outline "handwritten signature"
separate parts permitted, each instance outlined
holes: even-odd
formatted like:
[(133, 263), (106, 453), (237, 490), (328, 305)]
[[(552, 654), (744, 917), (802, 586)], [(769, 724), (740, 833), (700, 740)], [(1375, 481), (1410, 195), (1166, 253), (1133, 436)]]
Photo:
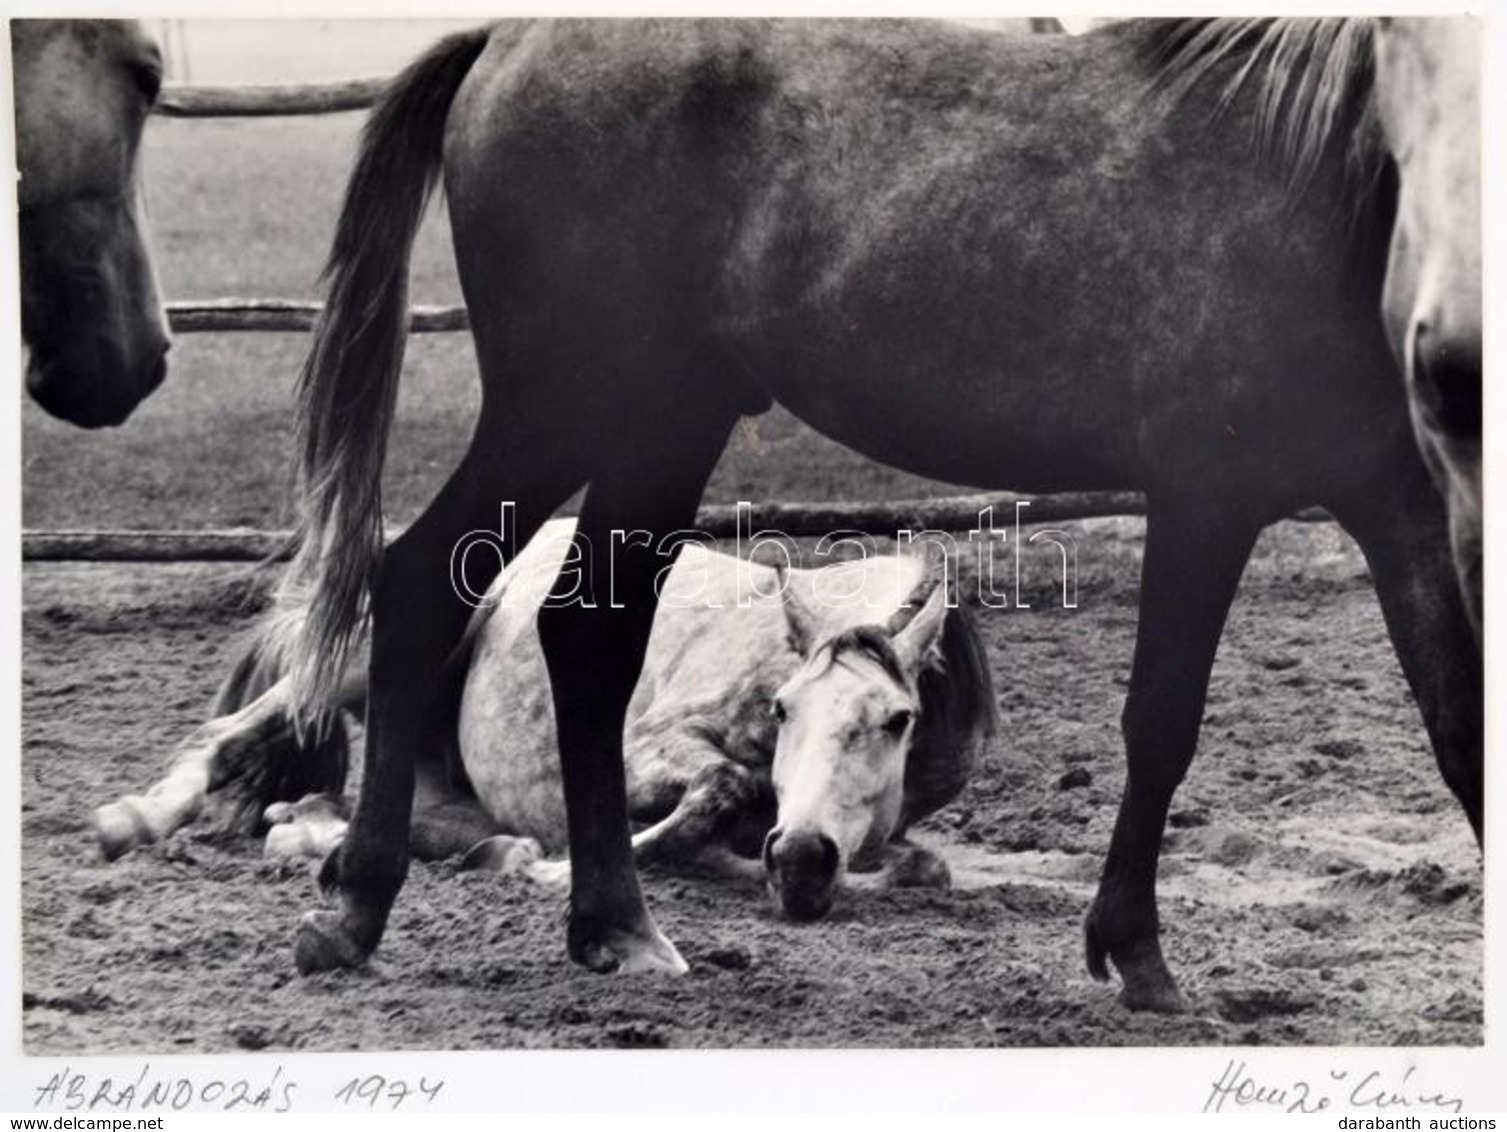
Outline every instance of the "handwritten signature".
[(1227, 1106), (1304, 1114), (1311, 1114), (1338, 1108), (1384, 1112), (1412, 1110), (1461, 1112), (1464, 1099), (1426, 1090), (1415, 1080), (1417, 1067), (1409, 1067), (1396, 1079), (1381, 1071), (1354, 1072), (1335, 1068), (1318, 1080), (1294, 1079), (1280, 1084), (1259, 1080), (1244, 1061), (1231, 1059), (1211, 1087), (1202, 1111), (1223, 1112)]

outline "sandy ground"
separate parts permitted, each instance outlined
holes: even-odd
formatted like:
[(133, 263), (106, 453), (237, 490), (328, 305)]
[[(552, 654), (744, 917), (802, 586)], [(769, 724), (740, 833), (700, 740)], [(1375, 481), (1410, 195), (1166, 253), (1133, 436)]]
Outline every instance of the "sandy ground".
[(825, 922), (803, 927), (779, 920), (761, 890), (662, 876), (646, 881), (654, 912), (692, 965), (682, 980), (601, 978), (575, 970), (564, 957), (560, 901), (517, 880), (457, 873), (453, 863), (414, 866), (378, 956), (365, 970), (300, 979), (292, 970), (291, 942), (297, 915), (320, 900), (305, 869), (262, 860), (258, 844), (222, 834), (206, 819), (165, 844), (105, 864), (87, 828), (91, 808), (153, 781), (174, 741), (200, 721), (247, 614), (230, 599), (241, 571), (230, 567), (28, 566), (24, 579), (23, 1022), (27, 1053), (562, 1046), (887, 1046), (1309, 1044), (1479, 1044), (1482, 1039), (1482, 890), (1479, 858), (1463, 816), (1440, 783), (1357, 552), (1329, 526), (1282, 525), (1265, 540), (1247, 576), (1217, 665), (1198, 761), (1176, 800), (1160, 874), (1165, 946), (1194, 1008), (1183, 1018), (1130, 1015), (1083, 970), (1080, 936), (1124, 777), (1117, 722), (1134, 635), (1138, 525), (1117, 521), (1080, 526), (1080, 608), (1054, 610), (1048, 578), (1026, 593), (1035, 608), (985, 617), (1005, 727), (973, 786), (923, 834), (953, 863), (954, 890), (850, 896)]

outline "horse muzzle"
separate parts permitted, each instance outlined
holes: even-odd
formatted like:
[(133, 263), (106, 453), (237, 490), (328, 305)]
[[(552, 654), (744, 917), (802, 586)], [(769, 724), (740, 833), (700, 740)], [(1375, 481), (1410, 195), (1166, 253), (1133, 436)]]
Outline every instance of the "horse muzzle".
[(161, 385), (167, 374), (168, 341), (164, 339), (139, 366), (133, 368), (117, 364), (93, 364), (59, 356), (47, 356), (34, 349), (27, 368), (26, 386), (34, 401), (50, 415), (78, 427), (92, 429), (124, 424), (140, 403)]
[(786, 833), (776, 828), (765, 839), (763, 854), (769, 888), (783, 913), (796, 922), (810, 922), (823, 918), (831, 908), (841, 866), (841, 855), (837, 842), (824, 834), (812, 831)]

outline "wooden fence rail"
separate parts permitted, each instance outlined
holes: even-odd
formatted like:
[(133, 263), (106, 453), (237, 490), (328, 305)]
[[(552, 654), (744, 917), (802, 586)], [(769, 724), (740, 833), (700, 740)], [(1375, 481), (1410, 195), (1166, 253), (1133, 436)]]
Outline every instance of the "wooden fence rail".
[(263, 86), (213, 86), (170, 84), (164, 86), (152, 111), (158, 115), (178, 118), (258, 117), (325, 114), (368, 109), (391, 81), (386, 76), (328, 83)]
[[(166, 304), (170, 326), (175, 333), (242, 331), (308, 331), (313, 328), (322, 309), (321, 303), (294, 300), (225, 298), (212, 300), (176, 301)], [(462, 331), (469, 329), (468, 311), (462, 306), (420, 306), (411, 307), (409, 330), (413, 332), (435, 332)]]
[[(707, 505), (697, 514), (696, 529), (716, 539), (752, 538), (773, 530), (800, 539), (847, 532), (894, 538), (901, 531), (965, 532), (976, 529), (982, 509), (993, 506), (995, 529), (1007, 530), (1014, 524), (1017, 502), (1030, 504), (1021, 513), (1022, 522), (1034, 525), (1108, 516), (1145, 514), (1145, 499), (1137, 492), (1038, 495), (988, 494), (883, 502), (793, 502), (755, 505), (746, 509), (740, 521), (738, 508), (727, 505)], [(291, 550), (291, 532), (244, 529), (194, 530), (22, 531), (22, 559), (31, 562), (254, 562), (287, 560)], [(1308, 509), (1291, 517), (1298, 522), (1327, 521), (1331, 516), (1319, 509)], [(401, 532), (390, 528), (389, 540)]]

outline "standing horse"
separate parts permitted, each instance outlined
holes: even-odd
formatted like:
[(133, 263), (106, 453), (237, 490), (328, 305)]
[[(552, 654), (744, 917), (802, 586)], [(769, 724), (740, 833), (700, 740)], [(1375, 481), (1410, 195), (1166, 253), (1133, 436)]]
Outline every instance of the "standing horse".
[[(365, 776), (351, 830), (332, 865), (342, 904), (304, 917), (294, 951), (303, 972), (361, 963), (377, 945), (406, 872), (416, 753), (443, 661), (462, 634), (468, 612), (449, 580), (456, 541), (495, 522), (500, 501), (516, 501), (516, 542), (526, 542), (560, 503), (586, 485), (577, 550), (615, 546), (611, 578), (538, 616), (559, 731), (573, 876), (567, 950), (590, 969), (682, 971), (685, 963), (652, 922), (634, 872), (623, 775), (623, 727), (656, 609), (656, 581), (736, 420), (780, 402), (820, 431), (882, 461), (944, 480), (1025, 490), (1142, 489), (1149, 502), (1138, 637), (1123, 721), (1129, 776), (1086, 934), (1089, 969), (1103, 979), (1114, 961), (1128, 1006), (1177, 1011), (1184, 1002), (1161, 953), (1154, 882), (1166, 811), (1194, 753), (1213, 657), (1242, 571), (1260, 529), (1305, 505), (1325, 505), (1361, 544), (1441, 769), (1479, 836), (1482, 816), (1482, 665), (1449, 554), (1447, 511), (1417, 448), (1381, 311), (1398, 174), (1372, 124), (1376, 30), (1369, 21), (1190, 21), (1116, 24), (1080, 38), (1019, 38), (911, 22), (577, 22), (500, 25), (446, 39), (400, 75), (369, 121), (333, 243), (327, 309), (301, 380), (302, 545), (294, 576), (316, 591), (295, 659), (296, 702), (317, 713), (371, 611), (370, 695)], [(426, 512), (382, 555), (380, 477), (403, 351), (407, 255), (429, 191), (441, 168), (481, 372), (483, 400), (470, 451)], [(1423, 86), (1396, 95), (1398, 109), (1429, 104)]]
[(120, 424), (164, 379), (169, 338), (149, 250), (138, 158), (144, 124), (162, 84), (160, 50), (134, 21), (21, 19), (11, 22), (17, 148), (22, 336), (29, 350), (25, 382), (33, 398), (51, 415), (88, 428)]
[[(1379, 124), (1400, 170), (1401, 189), (1384, 292), (1384, 309), (1389, 335), (1406, 378), (1413, 423), (1425, 460), (1449, 503), (1451, 538), (1460, 582), (1478, 639), (1482, 630), (1482, 366), (1480, 140), (1480, 27), (1472, 20), (1378, 20), (1376, 110)], [(1421, 103), (1415, 96), (1420, 89), (1431, 92)]]

